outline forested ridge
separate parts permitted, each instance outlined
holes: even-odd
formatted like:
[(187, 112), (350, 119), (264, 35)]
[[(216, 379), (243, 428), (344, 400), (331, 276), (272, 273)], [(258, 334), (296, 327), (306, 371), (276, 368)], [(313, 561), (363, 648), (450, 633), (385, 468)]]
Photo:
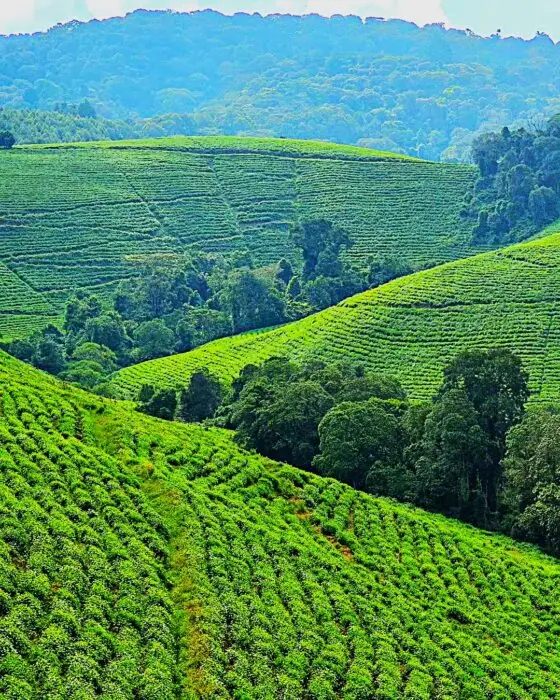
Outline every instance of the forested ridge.
[(44, 34), (0, 38), (0, 103), (11, 108), (53, 109), (59, 103), (78, 103), (87, 98), (100, 116), (121, 120), (173, 113), (186, 115), (180, 133), (279, 136), (323, 139), (345, 143), (355, 143), (436, 160), (467, 160), (473, 134), (529, 120), (537, 115), (551, 116), (560, 110), (556, 84), (558, 48), (544, 33), (529, 41), (502, 37), (481, 38), (468, 31), (447, 30), (435, 24), (422, 29), (404, 21), (334, 17), (276, 15), (268, 17), (244, 14), (227, 17), (211, 10), (186, 14), (138, 11), (123, 19), (61, 25)]

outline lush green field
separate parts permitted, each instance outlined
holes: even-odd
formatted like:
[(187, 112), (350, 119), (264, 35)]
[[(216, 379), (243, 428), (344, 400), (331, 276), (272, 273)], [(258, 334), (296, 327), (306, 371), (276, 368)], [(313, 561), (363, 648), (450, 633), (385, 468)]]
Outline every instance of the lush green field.
[(223, 378), (232, 379), (246, 363), (258, 363), (273, 355), (287, 355), (300, 360), (313, 357), (332, 360), (350, 358), (362, 361), (374, 370), (398, 377), (413, 398), (429, 398), (440, 383), (442, 368), (460, 350), (470, 348), (507, 347), (520, 355), (530, 373), (531, 387), (535, 398), (548, 401), (560, 400), (560, 234), (556, 225), (535, 241), (448, 264), (403, 278), (345, 301), (335, 307), (297, 322), (274, 330), (219, 340), (188, 353), (146, 363), (122, 370), (113, 380), (114, 386), (125, 395), (135, 395), (143, 383), (171, 386), (184, 385), (194, 368), (206, 366)]
[(253, 139), (209, 137), (102, 143), (52, 147), (24, 147), (0, 155), (0, 340), (16, 337), (57, 318), (72, 289), (87, 289), (107, 298), (118, 281), (135, 275), (140, 263), (155, 255), (175, 255), (194, 247), (210, 252), (250, 251), (258, 264), (276, 263), (282, 256), (294, 255), (288, 244), (288, 226), (304, 218), (325, 218), (344, 227), (355, 242), (351, 256), (364, 264), (368, 254), (394, 254), (417, 266), (455, 259), (473, 252), (467, 243), (470, 227), (458, 218), (463, 195), (475, 172), (468, 166), (438, 165), (355, 147), (280, 139)]
[(560, 564), (533, 548), (410, 508), (358, 493), (345, 486), (240, 451), (226, 432), (157, 421), (66, 386), (2, 354), (0, 360), (0, 695), (7, 700), (43, 698), (231, 698), (414, 699), (559, 698)]

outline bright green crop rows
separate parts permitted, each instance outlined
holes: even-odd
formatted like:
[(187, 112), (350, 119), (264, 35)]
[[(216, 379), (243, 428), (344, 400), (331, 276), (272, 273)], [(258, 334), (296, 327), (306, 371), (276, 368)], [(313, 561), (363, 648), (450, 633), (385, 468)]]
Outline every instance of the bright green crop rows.
[(560, 563), (531, 548), (434, 515), (355, 492), (348, 487), (238, 450), (227, 431), (155, 421), (125, 406), (101, 401), (0, 355), (0, 696), (9, 700), (96, 698), (159, 700), (207, 698), (355, 700), (408, 698), (416, 700), (554, 699), (560, 697)]
[[(24, 147), (0, 155), (0, 263), (8, 267), (0, 269), (0, 340), (27, 333), (28, 324), (6, 323), (3, 313), (36, 313), (38, 327), (59, 315), (69, 295), (78, 288), (97, 292), (137, 273), (138, 264), (155, 254), (177, 254), (194, 247), (210, 252), (250, 251), (258, 264), (271, 264), (294, 253), (288, 242), (289, 226), (302, 219), (325, 218), (347, 229), (355, 243), (350, 255), (362, 265), (370, 254), (397, 254), (416, 265), (455, 259), (474, 252), (468, 245), (469, 225), (458, 218), (462, 198), (475, 173), (467, 166), (439, 165), (352, 147), (299, 141), (208, 137), (168, 139), (55, 147)], [(21, 294), (21, 284), (29, 288), (29, 294)]]
[(560, 234), (554, 226), (547, 236), (528, 243), (444, 265), (397, 280), (372, 291), (357, 296), (316, 315), (272, 331), (219, 340), (188, 353), (127, 368), (114, 377), (114, 386), (125, 395), (135, 395), (143, 383), (172, 386), (184, 385), (193, 369), (206, 366), (226, 380), (233, 378), (246, 363), (258, 363), (273, 355), (287, 355), (301, 360), (312, 357), (328, 360), (351, 358), (362, 361), (373, 370), (398, 377), (414, 398), (429, 398), (441, 381), (443, 367), (458, 352), (467, 348), (506, 347), (520, 355), (529, 371), (534, 398), (546, 401), (560, 401)]

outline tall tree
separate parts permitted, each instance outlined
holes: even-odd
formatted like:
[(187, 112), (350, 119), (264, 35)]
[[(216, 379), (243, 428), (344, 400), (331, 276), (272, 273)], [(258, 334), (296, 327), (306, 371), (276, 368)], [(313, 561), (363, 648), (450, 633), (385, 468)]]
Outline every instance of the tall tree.
[(214, 416), (222, 400), (222, 388), (219, 380), (210, 373), (206, 368), (195, 372), (191, 376), (188, 388), (182, 390), (180, 399), (179, 410), (179, 417), (186, 422), (200, 422)]
[[(392, 412), (379, 401), (369, 401), (357, 403), (342, 403), (330, 410), (319, 425), (320, 455), (314, 459), (314, 466), (322, 475), (336, 478), (358, 489), (365, 489), (369, 473), (374, 470), (380, 475), (386, 469), (400, 464), (402, 453), (402, 434), (399, 421)], [(380, 476), (371, 479), (370, 486), (376, 493), (384, 493), (385, 479)]]

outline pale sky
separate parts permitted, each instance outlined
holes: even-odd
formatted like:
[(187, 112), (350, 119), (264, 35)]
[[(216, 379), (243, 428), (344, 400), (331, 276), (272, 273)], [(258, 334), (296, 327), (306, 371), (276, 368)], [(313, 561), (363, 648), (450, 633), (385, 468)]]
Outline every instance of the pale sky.
[(181, 11), (211, 8), (230, 14), (237, 11), (269, 13), (278, 12), (300, 14), (315, 12), (327, 16), (338, 13), (365, 16), (397, 17), (423, 24), (430, 22), (444, 22), (449, 26), (461, 28), (469, 27), (478, 33), (486, 35), (500, 28), (503, 33), (531, 37), (538, 30), (548, 33), (556, 40), (560, 40), (560, 0), (0, 0), (0, 33), (29, 32), (43, 30), (59, 22), (66, 22), (73, 19), (86, 20), (95, 17), (100, 19), (123, 15), (135, 9), (170, 9)]

